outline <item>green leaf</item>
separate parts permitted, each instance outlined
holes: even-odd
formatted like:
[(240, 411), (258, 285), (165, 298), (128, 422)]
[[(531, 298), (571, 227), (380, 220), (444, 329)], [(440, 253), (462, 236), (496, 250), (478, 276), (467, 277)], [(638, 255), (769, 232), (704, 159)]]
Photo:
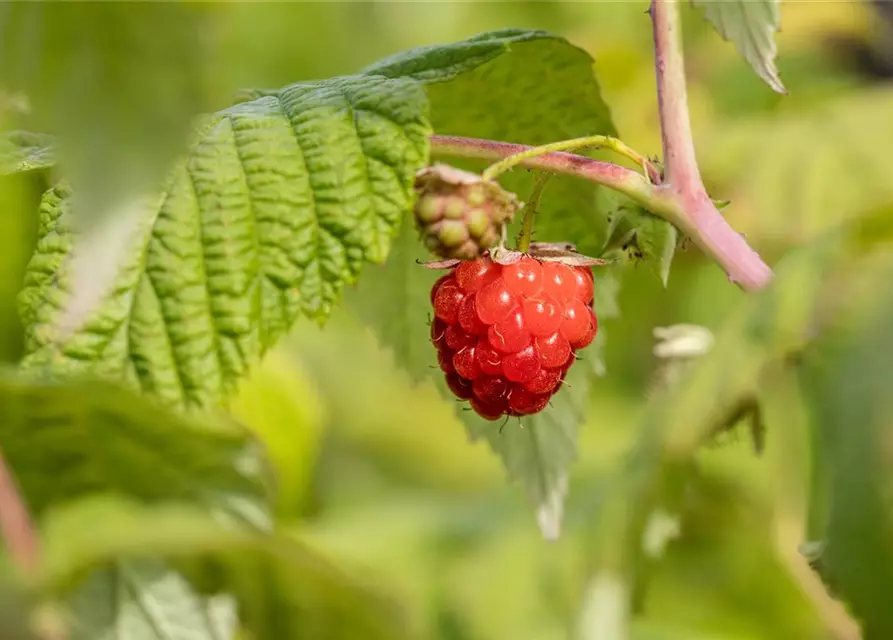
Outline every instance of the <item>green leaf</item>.
[(785, 115), (776, 114), (712, 132), (710, 145), (703, 145), (700, 153), (705, 175), (716, 186), (716, 193), (731, 198), (732, 204), (724, 214), (735, 228), (746, 233), (749, 243), (779, 252), (811, 240), (841, 224), (863, 214), (866, 210), (893, 202), (893, 182), (889, 178), (889, 147), (881, 141), (893, 140), (893, 120), (888, 116), (893, 108), (893, 91), (888, 86), (861, 90), (839, 99)]
[(678, 242), (678, 231), (671, 223), (650, 213), (624, 197), (617, 209), (612, 214), (610, 219), (607, 246), (633, 253), (634, 258), (642, 257), (666, 288), (670, 270)]
[(737, 49), (758, 75), (777, 93), (786, 93), (775, 64), (777, 49), (773, 34), (779, 29), (780, 17), (779, 0), (692, 0), (694, 5), (702, 10), (705, 16), (723, 38), (734, 43)]
[(234, 425), (183, 417), (107, 382), (92, 380), (71, 380), (64, 383), (26, 377), (7, 371), (0, 371), (0, 436), (6, 458), (16, 473), (30, 506), (38, 515), (55, 503), (101, 490), (118, 492), (148, 501), (175, 498), (224, 505), (233, 499), (261, 504), (267, 492), (256, 469), (249, 473), (237, 470), (253, 458), (250, 434)]
[[(36, 380), (0, 371), (0, 442), (32, 511), (40, 518), (61, 503), (99, 492), (112, 493), (148, 503), (176, 500), (202, 505), (235, 522), (262, 526), (267, 519), (265, 501), (267, 491), (261, 479), (262, 472), (246, 432), (231, 425), (185, 418), (106, 382), (74, 379), (65, 383)], [(141, 637), (167, 640), (166, 636), (146, 635), (169, 618), (190, 619), (190, 635), (175, 637), (216, 639), (222, 637), (205, 628), (215, 620), (232, 616), (225, 606), (195, 595), (183, 578), (156, 561), (137, 564), (122, 563), (94, 575), (72, 602), (83, 640), (115, 637), (115, 629), (126, 628)], [(81, 535), (87, 538), (105, 535), (98, 522), (83, 527)]]
[(364, 69), (364, 73), (389, 77), (411, 77), (422, 82), (431, 83), (450, 81), (464, 73), (472, 71), (503, 54), (513, 51), (517, 45), (527, 42), (551, 40), (562, 43), (567, 42), (562, 38), (541, 30), (504, 29), (479, 34), (466, 40), (446, 45), (436, 45), (421, 47), (398, 53), (376, 62)]
[(56, 165), (56, 156), (54, 148), (55, 138), (49, 135), (24, 131), (11, 131), (0, 135), (0, 175), (19, 173), (35, 170), (50, 169)]
[(827, 476), (818, 497), (827, 499), (827, 505), (818, 505), (825, 516), (824, 548), (816, 563), (834, 595), (846, 601), (861, 624), (865, 638), (881, 638), (893, 635), (893, 617), (884, 596), (893, 586), (893, 506), (890, 500), (893, 479), (891, 475), (890, 432), (891, 407), (886, 375), (893, 353), (890, 327), (893, 322), (893, 297), (877, 286), (893, 277), (893, 254), (888, 253), (873, 260), (864, 260), (859, 266), (861, 273), (850, 280), (852, 287), (832, 323), (811, 351), (803, 369), (815, 425), (813, 461)]
[(208, 93), (203, 85), (203, 69), (210, 39), (200, 36), (211, 10), (206, 7), (168, 3), (147, 3), (131, 6), (101, 3), (45, 5), (30, 4), (6, 5), (0, 15), (0, 83), (7, 89), (24, 91), (36, 127), (58, 135), (70, 177), (82, 188), (85, 206), (81, 213), (89, 217), (106, 212), (110, 204), (136, 190), (145, 189), (163, 176), (169, 162), (182, 151), (192, 117), (204, 110)]
[(676, 251), (678, 234), (676, 228), (667, 221), (643, 212), (642, 217), (637, 221), (636, 230), (636, 242), (643, 252), (648, 263), (666, 288), (671, 264)]
[(424, 267), (420, 262), (429, 260), (430, 256), (419, 241), (412, 220), (407, 216), (402, 225), (387, 264), (367, 270), (362, 281), (345, 295), (345, 302), (367, 326), (371, 327), (381, 344), (393, 350), (398, 364), (406, 370), (414, 380), (428, 377), (432, 372), (431, 366), (436, 363), (435, 354), (430, 339), (430, 320), (433, 312), (430, 302), (430, 292), (434, 282), (445, 272)]
[[(226, 592), (233, 595), (244, 627), (255, 638), (317, 638), (321, 640), (354, 637), (390, 639), (405, 637), (399, 607), (355, 572), (342, 569), (304, 542), (281, 535), (262, 535), (226, 527), (205, 510), (174, 503), (147, 506), (116, 498), (96, 497), (59, 507), (50, 515), (42, 532), (46, 559), (39, 575), (43, 588), (65, 594), (74, 578), (98, 568), (125, 565), (143, 567), (145, 581), (151, 576), (150, 564), (142, 559), (148, 555), (162, 557), (178, 566), (208, 593)], [(211, 632), (205, 624), (193, 619), (195, 612), (188, 600), (182, 602), (179, 614), (155, 622), (155, 628), (141, 626), (141, 621), (149, 618), (157, 604), (151, 600), (157, 592), (169, 598), (179, 586), (167, 579), (148, 586), (139, 601), (131, 601), (130, 637), (151, 639), (230, 638), (232, 632), (221, 629)], [(83, 635), (76, 638), (107, 638), (121, 636)]]
[[(197, 593), (182, 575), (161, 562), (140, 558), (120, 562), (111, 567), (94, 571), (67, 599), (66, 603), (76, 614), (71, 623), (68, 637), (72, 640), (116, 640), (123, 637), (138, 640), (227, 640), (233, 638), (237, 628), (235, 604), (228, 596), (207, 597)], [(94, 530), (105, 523), (96, 522), (90, 525)], [(155, 526), (155, 522), (144, 522), (147, 527)]]
[[(208, 406), (219, 402), (248, 369), (301, 315), (324, 320), (346, 283), (355, 281), (364, 261), (382, 262), (386, 258), (395, 228), (410, 205), (414, 174), (427, 160), (426, 99), (418, 83), (365, 75), (288, 86), (278, 94), (239, 104), (210, 118), (198, 132), (190, 154), (174, 168), (162, 193), (133, 202), (108, 228), (75, 251), (68, 189), (61, 185), (46, 194), (41, 210), (41, 235), (20, 299), (28, 336), (25, 367), (45, 367), (55, 372), (88, 371), (118, 377), (177, 406)], [(99, 290), (97, 282), (107, 275), (109, 284)]]
[(462, 412), (462, 416), (472, 440), (484, 440), (501, 459), (510, 479), (522, 483), (529, 499), (536, 508), (536, 520), (545, 539), (554, 540), (560, 536), (571, 463), (576, 459), (578, 431), (587, 411), (597, 349), (595, 344), (577, 354), (583, 359), (570, 369), (561, 390), (552, 397), (549, 407), (541, 413), (521, 418), (495, 422), (483, 420), (471, 411)]

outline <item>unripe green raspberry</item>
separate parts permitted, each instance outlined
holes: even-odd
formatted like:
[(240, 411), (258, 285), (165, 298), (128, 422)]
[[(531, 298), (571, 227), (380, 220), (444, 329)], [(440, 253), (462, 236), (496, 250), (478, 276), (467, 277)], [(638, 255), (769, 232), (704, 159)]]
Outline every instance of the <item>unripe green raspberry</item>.
[(515, 195), (506, 191), (494, 182), (483, 180), (479, 175), (457, 169), (448, 165), (438, 164), (421, 170), (416, 176), (415, 188), (418, 196), (414, 211), (416, 224), (424, 244), (433, 254), (446, 259), (474, 259), (493, 247), (499, 242), (505, 224), (521, 206)]

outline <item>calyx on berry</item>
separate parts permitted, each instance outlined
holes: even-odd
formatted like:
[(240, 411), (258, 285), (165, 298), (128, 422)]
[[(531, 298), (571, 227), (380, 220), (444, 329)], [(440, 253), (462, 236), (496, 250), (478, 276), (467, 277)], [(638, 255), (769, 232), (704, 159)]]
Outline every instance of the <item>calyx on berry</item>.
[(446, 259), (474, 259), (500, 242), (505, 224), (512, 219), (521, 204), (515, 195), (503, 189), (496, 182), (485, 180), (479, 175), (442, 164), (437, 164), (423, 169), (416, 174), (415, 187), (418, 196), (414, 209), (415, 222), (424, 244), (433, 254)]
[(435, 317), (431, 330), (431, 339), (437, 351), (437, 360), (452, 393), (461, 401), (468, 401), (472, 410), (487, 420), (535, 414), (545, 409), (550, 399), (561, 387), (566, 374), (576, 359), (576, 352), (592, 343), (598, 330), (598, 321), (593, 307), (594, 287), (593, 275), (589, 265), (603, 263), (575, 253), (572, 246), (536, 245), (527, 253), (498, 250), (472, 260), (447, 260), (425, 265), (448, 270), (433, 286), (431, 296)]

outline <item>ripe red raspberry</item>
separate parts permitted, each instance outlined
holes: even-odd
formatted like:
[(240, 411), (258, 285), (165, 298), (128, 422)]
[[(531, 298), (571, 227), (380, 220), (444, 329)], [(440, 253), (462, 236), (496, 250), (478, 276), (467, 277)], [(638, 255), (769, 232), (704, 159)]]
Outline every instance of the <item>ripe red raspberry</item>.
[(497, 420), (505, 415), (514, 416), (529, 415), (543, 411), (553, 394), (558, 392), (578, 350), (589, 346), (598, 331), (598, 323), (593, 307), (593, 277), (589, 267), (568, 265), (527, 256), (512, 264), (503, 266), (486, 256), (461, 262), (435, 283), (430, 297), (435, 311), (430, 337), (437, 350), (438, 363), (452, 392), (486, 420)]

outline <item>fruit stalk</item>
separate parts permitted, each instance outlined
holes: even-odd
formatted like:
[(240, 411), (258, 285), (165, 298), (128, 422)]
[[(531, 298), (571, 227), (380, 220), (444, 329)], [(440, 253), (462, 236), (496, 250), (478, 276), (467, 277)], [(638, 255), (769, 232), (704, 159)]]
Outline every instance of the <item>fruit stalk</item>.
[(533, 235), (534, 218), (536, 214), (542, 194), (549, 179), (552, 174), (541, 174), (536, 179), (532, 193), (524, 207), (524, 213), (521, 231), (517, 240), (517, 247), (518, 251), (525, 253), (529, 251)]
[[(671, 184), (654, 185), (640, 173), (615, 164), (564, 152), (553, 152), (523, 159), (518, 165), (526, 168), (573, 176), (613, 189), (627, 196), (655, 215), (668, 220), (688, 236), (726, 271), (730, 280), (748, 291), (760, 289), (771, 281), (772, 271), (749, 246), (740, 234), (730, 227), (707, 195), (682, 194)], [(490, 140), (450, 136), (433, 135), (430, 139), (432, 155), (492, 160), (508, 157), (533, 149), (525, 145)]]
[(659, 170), (643, 156), (618, 139), (609, 136), (597, 135), (560, 141), (531, 148), (512, 156), (506, 157), (487, 168), (481, 174), (484, 180), (495, 180), (498, 176), (529, 159), (552, 152), (580, 150), (586, 148), (607, 148), (626, 157), (642, 168), (649, 180), (653, 183), (661, 183), (661, 176)]

